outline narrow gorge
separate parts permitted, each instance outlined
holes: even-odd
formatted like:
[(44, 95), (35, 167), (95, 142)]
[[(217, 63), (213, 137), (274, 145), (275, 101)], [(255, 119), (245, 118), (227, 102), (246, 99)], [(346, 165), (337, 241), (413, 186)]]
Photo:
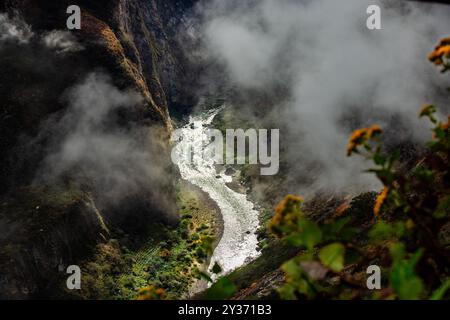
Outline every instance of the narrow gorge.
[(228, 274), (244, 264), (250, 262), (260, 254), (257, 250), (258, 244), (256, 233), (259, 226), (259, 213), (254, 209), (254, 204), (247, 200), (247, 195), (236, 192), (226, 185), (232, 181), (232, 177), (227, 175), (224, 169), (218, 172), (213, 158), (207, 155), (207, 150), (209, 143), (207, 130), (209, 129), (214, 118), (219, 111), (213, 109), (196, 116), (190, 116), (189, 123), (177, 131), (174, 150), (182, 178), (198, 186), (204, 191), (215, 201), (220, 209), (223, 220), (223, 234), (214, 250), (208, 270), (211, 271), (216, 263), (220, 266), (221, 271), (212, 276), (214, 280), (219, 275)]
[[(273, 299), (300, 300), (373, 299), (437, 299), (450, 297), (449, 130), (448, 72), (450, 68), (450, 6), (444, 1), (346, 0), (75, 0), (0, 0), (0, 299), (15, 300), (218, 300)], [(377, 290), (367, 285), (368, 267), (381, 273)], [(80, 22), (68, 25), (68, 18)]]

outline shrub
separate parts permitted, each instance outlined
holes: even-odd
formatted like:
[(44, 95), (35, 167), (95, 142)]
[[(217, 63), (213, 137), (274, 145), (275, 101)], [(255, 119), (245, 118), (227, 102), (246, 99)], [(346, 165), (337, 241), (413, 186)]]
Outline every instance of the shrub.
[[(399, 152), (387, 153), (382, 148), (382, 129), (377, 125), (367, 128), (357, 130), (351, 135), (347, 149), (348, 156), (358, 154), (372, 161), (375, 166), (368, 171), (375, 174), (385, 187), (377, 196), (373, 208), (373, 222), (368, 233), (368, 243), (357, 240), (365, 237), (364, 230), (347, 227), (353, 217), (349, 216), (331, 221), (325, 225), (320, 226), (308, 219), (302, 211), (302, 199), (294, 196), (288, 196), (280, 203), (270, 224), (270, 229), (277, 237), (284, 238), (292, 244), (304, 248), (304, 253), (283, 264), (282, 268), (286, 275), (286, 283), (279, 291), (282, 298), (289, 299), (326, 297), (331, 298), (349, 298), (361, 297), (379, 299), (391, 298), (404, 299), (440, 299), (444, 297), (450, 285), (449, 277), (450, 257), (448, 239), (450, 198), (450, 162), (450, 117), (445, 121), (440, 121), (436, 115), (436, 108), (431, 105), (425, 105), (420, 112), (420, 117), (427, 117), (433, 125), (433, 139), (427, 144), (428, 153), (413, 169), (406, 172), (399, 163)], [(378, 262), (388, 276), (387, 286), (380, 292), (369, 291), (366, 285), (364, 267)], [(429, 57), (435, 64), (444, 66), (444, 71), (449, 70), (450, 44), (449, 39), (444, 39)], [(352, 294), (348, 294), (348, 289), (353, 290)]]

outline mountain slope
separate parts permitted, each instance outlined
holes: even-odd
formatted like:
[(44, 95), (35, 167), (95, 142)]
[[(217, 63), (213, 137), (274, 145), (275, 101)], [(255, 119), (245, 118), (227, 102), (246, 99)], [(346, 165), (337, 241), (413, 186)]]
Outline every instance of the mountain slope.
[[(174, 174), (169, 157), (169, 136), (172, 129), (168, 108), (171, 99), (175, 99), (176, 83), (171, 78), (183, 68), (183, 62), (178, 60), (179, 54), (165, 32), (175, 31), (181, 18), (180, 2), (129, 0), (99, 1), (78, 1), (82, 11), (82, 28), (68, 33), (66, 27), (68, 1), (51, 1), (8, 0), (0, 2), (0, 31), (11, 37), (2, 37), (0, 43), (0, 66), (4, 72), (0, 76), (0, 94), (2, 98), (2, 113), (0, 131), (0, 148), (5, 156), (0, 159), (0, 248), (0, 298), (40, 298), (58, 295), (66, 267), (92, 255), (97, 244), (115, 237), (118, 231), (131, 235), (137, 243), (148, 231), (148, 226), (159, 221), (170, 224), (178, 219), (175, 201)], [(107, 116), (89, 123), (88, 135), (81, 141), (90, 148), (83, 152), (69, 165), (63, 162), (72, 137), (79, 137), (79, 125), (88, 113), (103, 106), (103, 95), (109, 102)], [(86, 99), (90, 99), (80, 117), (67, 122), (77, 111), (77, 106)], [(92, 140), (110, 138), (111, 148), (103, 150)], [(80, 89), (103, 89), (85, 97)], [(20, 30), (18, 34), (7, 34), (10, 30)], [(131, 153), (120, 151), (121, 144)], [(23, 40), (16, 37), (27, 35)], [(137, 92), (141, 98), (134, 98)]]

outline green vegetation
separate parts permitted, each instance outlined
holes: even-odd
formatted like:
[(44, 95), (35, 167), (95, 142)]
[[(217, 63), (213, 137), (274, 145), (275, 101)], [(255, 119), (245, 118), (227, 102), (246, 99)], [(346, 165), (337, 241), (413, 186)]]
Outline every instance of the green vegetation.
[(149, 226), (148, 234), (152, 237), (144, 241), (142, 245), (135, 249), (126, 248), (115, 239), (97, 246), (94, 258), (81, 264), (83, 271), (83, 286), (77, 298), (89, 299), (93, 298), (112, 299), (154, 299), (158, 298), (171, 299), (178, 299), (186, 296), (191, 286), (198, 276), (199, 270), (203, 270), (215, 244), (214, 240), (218, 233), (217, 226), (213, 225), (212, 209), (206, 207), (199, 190), (184, 182), (180, 182), (177, 188), (178, 194), (178, 205), (180, 209), (180, 221), (176, 227), (169, 227), (161, 223), (156, 223)]

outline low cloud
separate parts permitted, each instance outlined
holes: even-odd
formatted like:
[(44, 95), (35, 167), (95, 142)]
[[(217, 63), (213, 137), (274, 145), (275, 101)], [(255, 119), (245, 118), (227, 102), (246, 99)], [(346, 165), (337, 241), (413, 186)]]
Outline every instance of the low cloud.
[(99, 207), (112, 214), (129, 209), (138, 215), (159, 214), (159, 218), (171, 219), (176, 212), (173, 188), (168, 159), (169, 155), (164, 144), (167, 133), (162, 126), (150, 126), (144, 117), (145, 102), (137, 92), (118, 89), (114, 86), (110, 77), (102, 72), (89, 70), (85, 57), (77, 52), (83, 49), (76, 37), (66, 31), (35, 32), (18, 17), (12, 18), (2, 14), (0, 18), (0, 66), (7, 71), (3, 75), (4, 85), (0, 87), (6, 115), (1, 118), (2, 144), (13, 146), (6, 151), (7, 155), (2, 163), (7, 168), (2, 171), (4, 183), (10, 188), (25, 185), (59, 184), (76, 183), (85, 191), (92, 192)]
[(40, 40), (42, 45), (49, 49), (58, 52), (56, 53), (76, 52), (84, 49), (73, 34), (71, 32), (62, 30), (54, 30), (41, 34), (35, 34), (32, 29), (32, 27), (25, 22), (20, 15), (11, 16), (5, 13), (0, 13), (0, 44), (9, 42), (19, 45), (27, 45), (31, 42)]
[(76, 38), (68, 31), (55, 30), (45, 34), (42, 38), (43, 43), (47, 47), (55, 50), (59, 53), (71, 52), (75, 52), (83, 50), (83, 46), (79, 44)]
[[(427, 126), (417, 120), (417, 112), (421, 104), (431, 100), (447, 101), (435, 93), (445, 86), (443, 79), (426, 59), (427, 54), (439, 39), (450, 32), (450, 7), (439, 5), (420, 5), (408, 2), (351, 0), (347, 1), (323, 0), (279, 0), (223, 1), (217, 0), (202, 3), (197, 9), (197, 14), (193, 19), (197, 32), (196, 37), (202, 45), (201, 56), (222, 66), (223, 74), (210, 75), (205, 82), (226, 83), (242, 92), (250, 92), (259, 99), (267, 95), (275, 97), (272, 109), (264, 120), (280, 128), (280, 140), (284, 147), (282, 157), (289, 168), (290, 179), (305, 189), (327, 189), (378, 188), (376, 181), (362, 171), (368, 166), (360, 159), (347, 159), (345, 149), (350, 132), (357, 127), (378, 123), (388, 131), (390, 143), (409, 141), (423, 142), (429, 136)], [(382, 30), (369, 31), (366, 27), (366, 10), (369, 4), (378, 4), (382, 9)], [(243, 104), (242, 110), (251, 108)]]
[(0, 13), (0, 43), (9, 41), (16, 42), (20, 44), (27, 44), (34, 35), (32, 31), (30, 26), (23, 21), (20, 17), (11, 17), (4, 13)]
[(100, 73), (91, 73), (80, 83), (71, 88), (65, 98), (68, 105), (62, 116), (47, 121), (43, 127), (47, 136), (53, 136), (51, 145), (38, 176), (36, 183), (57, 181), (69, 177), (77, 182), (91, 185), (102, 205), (115, 207), (134, 197), (153, 203), (155, 211), (171, 208), (170, 200), (160, 185), (170, 185), (170, 178), (162, 161), (162, 156), (155, 143), (158, 138), (157, 129), (124, 121), (125, 114), (143, 102), (139, 94), (131, 91), (121, 91), (114, 86), (108, 76)]

